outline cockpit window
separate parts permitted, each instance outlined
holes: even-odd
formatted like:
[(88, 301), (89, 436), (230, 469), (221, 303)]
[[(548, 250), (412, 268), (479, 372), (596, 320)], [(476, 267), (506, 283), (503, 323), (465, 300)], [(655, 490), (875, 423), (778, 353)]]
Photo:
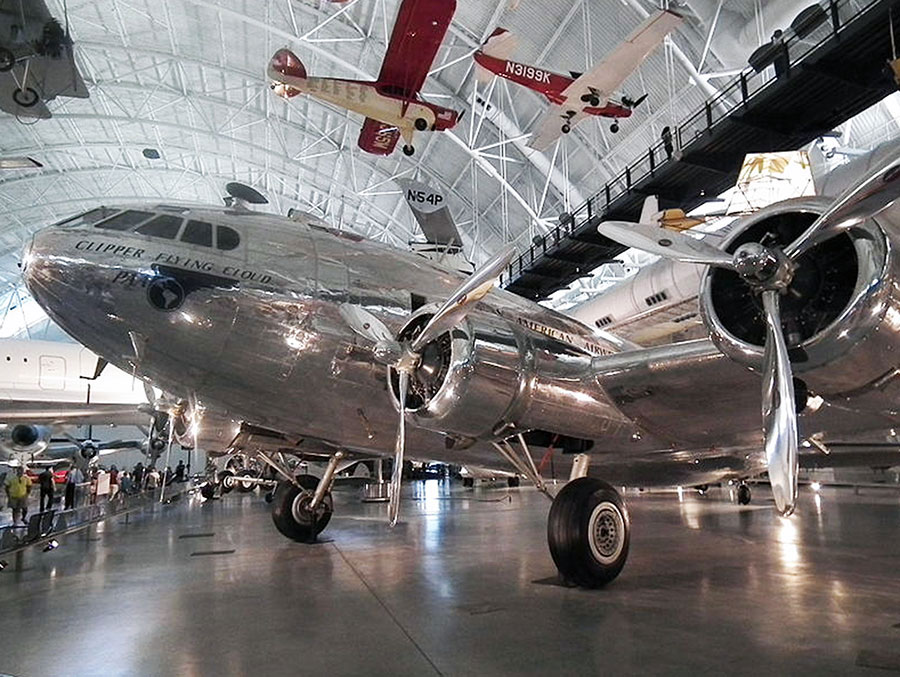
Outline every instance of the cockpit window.
[(177, 235), (183, 221), (183, 219), (179, 217), (167, 214), (158, 216), (137, 228), (136, 232), (146, 235), (156, 237), (167, 239), (174, 239)]
[(232, 250), (238, 247), (240, 242), (240, 237), (237, 231), (227, 226), (219, 225), (216, 228), (216, 246), (218, 249), (227, 251)]
[(73, 227), (86, 226), (90, 226), (117, 213), (118, 210), (110, 207), (100, 207), (90, 211), (70, 217), (54, 225), (58, 226)]
[(121, 231), (131, 230), (135, 226), (147, 220), (153, 216), (151, 213), (133, 210), (129, 210), (121, 213), (97, 224), (96, 227), (106, 229)]
[(207, 222), (191, 220), (187, 224), (180, 238), (182, 242), (208, 247), (212, 247), (212, 224)]

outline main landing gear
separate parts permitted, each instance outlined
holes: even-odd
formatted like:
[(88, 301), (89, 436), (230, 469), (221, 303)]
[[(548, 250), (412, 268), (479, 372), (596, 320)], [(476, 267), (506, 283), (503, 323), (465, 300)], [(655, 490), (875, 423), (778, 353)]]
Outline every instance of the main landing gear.
[(569, 582), (585, 588), (597, 588), (610, 582), (622, 571), (628, 555), (630, 538), (630, 521), (623, 499), (610, 484), (592, 477), (581, 477), (568, 483), (553, 500), (548, 519), (548, 541), (551, 554), (561, 576)]
[(277, 486), (272, 504), (272, 516), (274, 524), (281, 534), (293, 540), (303, 542), (313, 542), (328, 524), (333, 513), (333, 502), (330, 490), (323, 491), (319, 500), (314, 502), (321, 482), (312, 475), (300, 475), (295, 478), (296, 483), (282, 482)]
[(613, 134), (618, 133), (619, 129), (619, 125), (617, 121), (615, 121), (610, 125), (610, 130)]
[(407, 156), (411, 156), (414, 154), (415, 150), (413, 146), (408, 144), (404, 144), (402, 147), (402, 152)]
[(279, 468), (265, 455), (260, 456), (283, 476), (291, 479), (279, 483), (272, 500), (272, 519), (279, 532), (290, 539), (301, 542), (314, 542), (319, 533), (323, 531), (329, 522), (333, 513), (333, 502), (331, 491), (336, 473), (342, 469), (338, 466), (344, 458), (344, 452), (339, 451), (331, 455), (321, 480), (307, 474), (298, 475), (292, 478)]

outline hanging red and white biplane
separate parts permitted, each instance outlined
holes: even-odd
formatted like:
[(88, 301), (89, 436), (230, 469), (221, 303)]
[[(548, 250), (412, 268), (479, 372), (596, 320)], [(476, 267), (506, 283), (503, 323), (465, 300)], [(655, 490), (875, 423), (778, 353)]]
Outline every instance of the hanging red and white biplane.
[(539, 132), (530, 139), (529, 146), (539, 150), (545, 149), (563, 133), (568, 133), (574, 125), (589, 116), (612, 117), (611, 131), (615, 134), (619, 130), (618, 119), (630, 117), (633, 109), (645, 99), (646, 94), (635, 101), (623, 96), (618, 100), (613, 99), (614, 94), (629, 76), (682, 20), (681, 16), (669, 10), (659, 10), (651, 15), (640, 25), (615, 49), (586, 73), (571, 72), (572, 77), (506, 59), (506, 54), (514, 44), (511, 33), (498, 27), (473, 58), (479, 66), (493, 74), (520, 84), (544, 95), (553, 104), (545, 116)]
[(357, 144), (366, 152), (378, 155), (389, 155), (401, 136), (404, 140), (403, 152), (408, 156), (414, 153), (413, 138), (416, 131), (441, 131), (454, 127), (463, 113), (421, 100), (420, 91), (452, 19), (456, 4), (455, 0), (402, 0), (378, 78), (374, 82), (333, 78), (308, 77), (304, 66), (298, 57), (287, 49), (280, 49), (271, 59), (267, 70), (272, 89), (279, 95), (288, 98), (304, 93), (315, 98), (366, 116)]

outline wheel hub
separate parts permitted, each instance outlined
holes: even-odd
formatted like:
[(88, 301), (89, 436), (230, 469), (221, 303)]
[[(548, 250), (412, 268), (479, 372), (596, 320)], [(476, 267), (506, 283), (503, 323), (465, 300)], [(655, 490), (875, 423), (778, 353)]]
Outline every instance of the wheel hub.
[(610, 502), (605, 502), (597, 505), (591, 515), (588, 528), (588, 538), (592, 553), (597, 560), (604, 564), (610, 563), (618, 557), (624, 546), (624, 538), (625, 534), (624, 519), (618, 508)]
[(313, 524), (325, 513), (326, 507), (323, 500), (314, 511), (310, 509), (310, 504), (313, 498), (313, 493), (309, 491), (300, 492), (294, 499), (291, 508), (292, 515), (295, 521), (299, 524)]

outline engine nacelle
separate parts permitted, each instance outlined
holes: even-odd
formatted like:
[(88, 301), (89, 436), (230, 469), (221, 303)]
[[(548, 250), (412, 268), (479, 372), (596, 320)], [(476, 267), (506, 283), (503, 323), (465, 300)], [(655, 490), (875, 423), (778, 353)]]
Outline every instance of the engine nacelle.
[[(518, 431), (537, 430), (563, 433), (572, 438), (593, 439), (603, 432), (611, 419), (620, 420), (622, 416), (595, 384), (591, 372), (591, 355), (566, 345), (564, 336), (557, 340), (529, 328), (527, 319), (512, 320), (497, 314), (472, 311), (462, 323), (424, 348), (420, 364), (411, 380), (407, 404), (410, 417), (417, 426), (460, 437), (485, 439)], [(429, 312), (419, 312), (400, 332), (401, 339), (409, 339), (420, 333), (431, 316)], [(391, 372), (393, 398), (397, 403), (398, 377)], [(566, 326), (560, 320), (559, 333), (566, 333)], [(542, 327), (552, 335), (552, 328)]]
[[(900, 300), (897, 287), (898, 261), (893, 244), (874, 220), (868, 220), (812, 248), (799, 259), (793, 279), (781, 299), (782, 322), (795, 375), (804, 382), (808, 390), (832, 402), (840, 400), (859, 408), (889, 412), (897, 407), (896, 349), (900, 348)], [(729, 269), (710, 269), (703, 279), (700, 295), (701, 313), (715, 343), (728, 357), (759, 371), (763, 361), (766, 328), (759, 295), (752, 292), (748, 285)], [(832, 202), (826, 198), (810, 197), (779, 203), (745, 218), (723, 242), (723, 248), (730, 252), (746, 242), (783, 246), (796, 239)]]
[(0, 454), (4, 459), (16, 454), (23, 454), (27, 455), (38, 454), (46, 450), (50, 443), (52, 431), (50, 427), (28, 424), (0, 425)]

